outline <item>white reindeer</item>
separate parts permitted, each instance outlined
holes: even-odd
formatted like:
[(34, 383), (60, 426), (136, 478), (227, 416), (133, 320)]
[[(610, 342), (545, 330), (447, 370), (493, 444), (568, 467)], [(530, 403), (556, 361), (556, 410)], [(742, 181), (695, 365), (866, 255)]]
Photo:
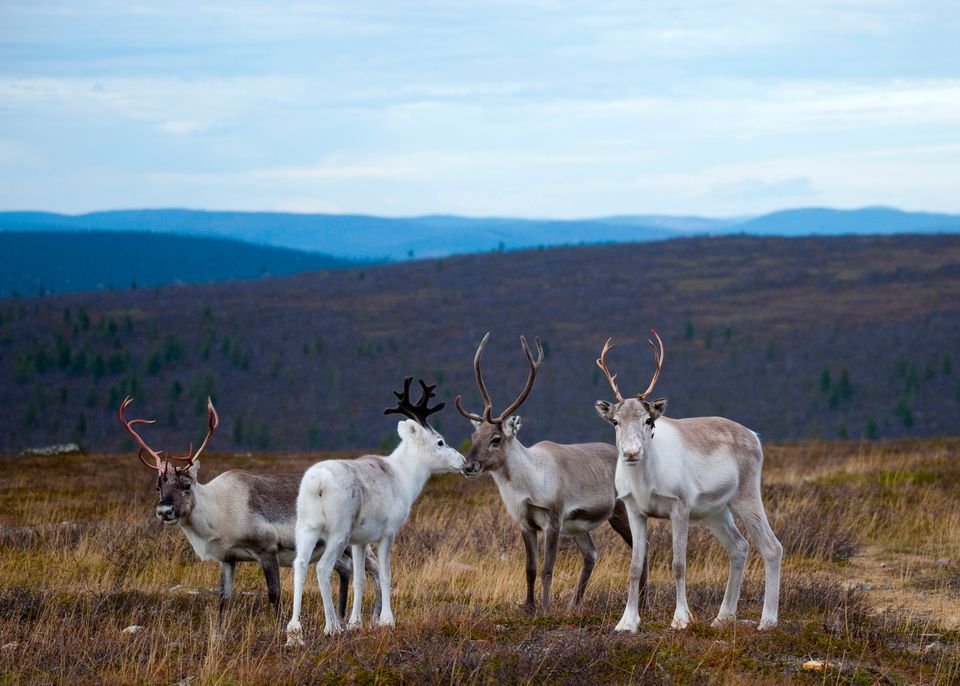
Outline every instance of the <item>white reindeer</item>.
[[(444, 402), (430, 409), (428, 405), (436, 385), (428, 386), (421, 380), (422, 397), (415, 406), (408, 400), (412, 378), (407, 377), (402, 392), (394, 392), (398, 399), (398, 407), (385, 409), (385, 414), (399, 413), (411, 418), (399, 422), (397, 429), (402, 442), (388, 457), (369, 455), (350, 460), (329, 460), (314, 465), (303, 475), (297, 500), (296, 557), (294, 564), (294, 596), (292, 617), (287, 627), (287, 646), (303, 645), (300, 617), (302, 595), (310, 554), (319, 539), (325, 541), (326, 548), (316, 567), (324, 607), (325, 625), (324, 633), (330, 635), (342, 632), (342, 626), (333, 608), (330, 577), (336, 558), (335, 552), (350, 544), (355, 564), (362, 564), (365, 545), (377, 542), (382, 605), (378, 621), (380, 625), (393, 626), (390, 555), (394, 538), (399, 528), (408, 518), (411, 507), (431, 475), (462, 470), (465, 465), (464, 457), (456, 450), (448, 446), (441, 435), (428, 424), (427, 417), (443, 408)], [(365, 582), (364, 576), (357, 573), (354, 577), (354, 598), (348, 628), (361, 628), (361, 605)]]
[(599, 399), (596, 403), (597, 413), (615, 427), (619, 458), (615, 477), (617, 493), (626, 506), (633, 538), (633, 549), (627, 605), (616, 631), (637, 631), (639, 619), (637, 587), (645, 558), (647, 517), (670, 518), (672, 527), (673, 571), (676, 582), (676, 607), (671, 627), (685, 629), (692, 619), (685, 590), (686, 555), (689, 520), (702, 520), (725, 548), (730, 558), (730, 569), (726, 590), (714, 626), (735, 618), (749, 545), (734, 524), (733, 513), (738, 516), (760, 550), (765, 566), (765, 594), (759, 630), (774, 628), (777, 623), (782, 547), (769, 526), (761, 499), (762, 450), (757, 434), (737, 423), (717, 416), (674, 420), (663, 416), (667, 400), (646, 400), (658, 381), (664, 357), (663, 343), (655, 331), (651, 330), (660, 348), (651, 341), (657, 366), (647, 390), (625, 401), (605, 363), (612, 339), (607, 340), (597, 364), (606, 376), (617, 399), (616, 405)]
[[(191, 446), (186, 456), (163, 459), (160, 453), (149, 446), (133, 427), (140, 424), (152, 424), (155, 420), (125, 419), (125, 411), (134, 399), (127, 397), (119, 407), (119, 421), (140, 447), (138, 457), (142, 463), (156, 472), (158, 500), (155, 515), (165, 526), (179, 526), (200, 560), (217, 560), (220, 564), (220, 579), (217, 633), (221, 631), (225, 613), (233, 593), (236, 562), (256, 561), (263, 571), (270, 601), (278, 617), (280, 613), (280, 566), (291, 566), (294, 555), (294, 531), (299, 474), (265, 475), (230, 469), (204, 484), (198, 482), (199, 458), (219, 424), (219, 418), (212, 403), (208, 398), (208, 432), (199, 449), (194, 453)], [(340, 547), (335, 568), (340, 576), (340, 615), (345, 613), (352, 562)], [(366, 569), (376, 580), (378, 572), (375, 559), (367, 554)], [(312, 559), (319, 558), (323, 548), (322, 544), (312, 552)], [(378, 583), (374, 614), (378, 611), (380, 596)], [(150, 456), (151, 461), (144, 460), (144, 451)], [(358, 576), (364, 577), (362, 562)]]

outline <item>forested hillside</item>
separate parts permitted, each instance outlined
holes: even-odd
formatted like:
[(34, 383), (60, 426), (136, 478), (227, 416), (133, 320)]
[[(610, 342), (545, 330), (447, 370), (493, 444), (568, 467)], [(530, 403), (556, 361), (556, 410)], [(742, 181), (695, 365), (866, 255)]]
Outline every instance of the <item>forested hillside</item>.
[(498, 408), (509, 402), (521, 388), (527, 371), (517, 336), (542, 336), (547, 357), (535, 389), (522, 409), (524, 440), (610, 440), (613, 433), (594, 414), (593, 401), (611, 394), (593, 362), (610, 334), (618, 343), (609, 360), (625, 392), (644, 388), (652, 369), (646, 330), (656, 327), (666, 343), (666, 362), (657, 393), (669, 398), (671, 417), (721, 414), (743, 422), (769, 439), (890, 437), (953, 434), (960, 425), (960, 237), (907, 235), (886, 237), (685, 239), (654, 243), (493, 253), (248, 281), (3, 300), (0, 304), (0, 450), (10, 451), (72, 438), (96, 450), (131, 450), (114, 414), (124, 394), (136, 395), (133, 414), (159, 419), (148, 431), (156, 445), (179, 451), (202, 436), (205, 396), (213, 395), (223, 420), (213, 448), (292, 450), (387, 446), (395, 439), (395, 419), (381, 414), (405, 374), (422, 375), (439, 383), (440, 397), (449, 403), (436, 422), (454, 444), (469, 435), (469, 424), (452, 409), (453, 395), (463, 392), (468, 407), (479, 407), (470, 361), (483, 332), (493, 332), (485, 360), (488, 383)]

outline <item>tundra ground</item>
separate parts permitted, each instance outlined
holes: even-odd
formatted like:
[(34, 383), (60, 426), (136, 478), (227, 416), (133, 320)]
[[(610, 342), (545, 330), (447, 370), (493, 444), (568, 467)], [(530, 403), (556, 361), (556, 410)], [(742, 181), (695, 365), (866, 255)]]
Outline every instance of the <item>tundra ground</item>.
[[(667, 522), (651, 525), (651, 589), (638, 635), (613, 634), (625, 601), (629, 550), (608, 527), (597, 536), (601, 555), (581, 612), (567, 610), (581, 560), (572, 543), (562, 543), (554, 583), (557, 609), (543, 616), (526, 616), (519, 607), (524, 587), (523, 554), (518, 531), (504, 512), (493, 482), (485, 477), (471, 482), (457, 475), (432, 480), (397, 539), (394, 556), (395, 630), (368, 628), (333, 638), (322, 637), (322, 607), (312, 574), (304, 606), (305, 649), (288, 650), (268, 606), (258, 567), (238, 565), (237, 590), (226, 640), (213, 640), (218, 565), (198, 561), (179, 530), (163, 527), (153, 518), (153, 481), (133, 456), (2, 457), (0, 468), (0, 683), (580, 683), (957, 683), (960, 679), (960, 440), (883, 443), (810, 443), (767, 446), (763, 496), (774, 529), (785, 548), (779, 629), (762, 635), (755, 630), (762, 594), (762, 561), (752, 549), (737, 623), (716, 629), (708, 625), (719, 605), (727, 573), (726, 555), (702, 526), (691, 529), (687, 591), (696, 622), (684, 633), (669, 630), (674, 598)], [(202, 481), (228, 468), (280, 471), (304, 470), (316, 455), (213, 455), (203, 458)], [(283, 570), (284, 608), (289, 610), (290, 570)], [(808, 659), (828, 663), (823, 672), (802, 669)], [(145, 628), (132, 634), (121, 631), (132, 624)]]

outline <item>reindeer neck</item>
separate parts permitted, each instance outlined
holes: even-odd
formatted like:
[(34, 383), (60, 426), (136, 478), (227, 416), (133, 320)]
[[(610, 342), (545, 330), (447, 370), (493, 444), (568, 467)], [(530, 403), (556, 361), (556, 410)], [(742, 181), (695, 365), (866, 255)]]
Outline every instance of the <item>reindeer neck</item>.
[(216, 497), (215, 489), (209, 485), (195, 483), (192, 488), (194, 495), (194, 506), (189, 516), (180, 520), (179, 526), (192, 532), (198, 536), (205, 539), (222, 529), (223, 511), (214, 501)]
[(417, 498), (431, 475), (431, 470), (423, 461), (421, 449), (414, 445), (410, 445), (404, 440), (387, 459), (395, 467), (394, 471), (397, 479), (403, 486), (404, 493), (408, 494), (411, 502)]
[(521, 443), (518, 439), (514, 438), (507, 447), (502, 467), (489, 471), (502, 493), (503, 487), (521, 487), (527, 484), (529, 477), (535, 469), (535, 461), (529, 449)]

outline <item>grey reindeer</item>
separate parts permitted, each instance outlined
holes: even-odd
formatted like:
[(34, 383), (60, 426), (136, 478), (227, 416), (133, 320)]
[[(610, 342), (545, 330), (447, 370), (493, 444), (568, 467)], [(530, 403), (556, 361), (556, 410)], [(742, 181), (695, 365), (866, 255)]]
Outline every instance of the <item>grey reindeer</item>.
[(475, 377), (484, 406), (482, 415), (465, 411), (459, 395), (454, 401), (458, 411), (473, 423), (474, 429), (464, 474), (470, 478), (488, 472), (494, 480), (509, 515), (519, 525), (526, 554), (526, 572), (527, 592), (524, 607), (528, 612), (536, 611), (535, 586), (538, 564), (538, 532), (543, 532), (544, 558), (541, 572), (542, 606), (545, 611), (550, 608), (552, 579), (560, 534), (572, 537), (583, 557), (583, 566), (570, 607), (579, 607), (598, 557), (598, 552), (590, 533), (607, 521), (629, 546), (632, 540), (627, 514), (622, 502), (617, 499), (614, 483), (618, 452), (615, 446), (604, 443), (560, 444), (545, 440), (527, 448), (517, 439), (522, 419), (514, 414), (530, 393), (543, 360), (543, 351), (539, 338), (535, 339), (539, 355), (535, 359), (524, 337), (519, 338), (529, 366), (528, 382), (519, 397), (497, 416), (493, 416), (493, 404), (484, 382), (480, 364), (482, 354), (490, 336), (488, 332), (481, 341), (474, 358)]
[[(227, 470), (205, 484), (198, 483), (199, 459), (219, 423), (219, 416), (208, 397), (208, 432), (198, 450), (181, 457), (167, 455), (167, 460), (149, 446), (133, 427), (140, 424), (153, 424), (155, 420), (125, 419), (125, 411), (134, 399), (128, 396), (119, 407), (119, 421), (140, 447), (138, 457), (143, 464), (156, 471), (158, 499), (155, 515), (166, 526), (178, 525), (200, 560), (217, 560), (220, 564), (220, 579), (217, 630), (219, 635), (233, 593), (236, 562), (256, 561), (263, 571), (269, 599), (279, 619), (281, 613), (279, 567), (291, 567), (295, 556), (296, 501), (301, 474), (266, 475), (237, 470)], [(339, 613), (345, 616), (349, 583), (353, 565), (350, 556), (342, 551), (334, 566), (340, 578)], [(378, 617), (381, 600), (377, 560), (367, 550), (365, 560), (366, 572), (372, 576), (376, 585), (374, 615)], [(321, 541), (313, 551), (312, 560), (318, 559), (325, 549)]]

